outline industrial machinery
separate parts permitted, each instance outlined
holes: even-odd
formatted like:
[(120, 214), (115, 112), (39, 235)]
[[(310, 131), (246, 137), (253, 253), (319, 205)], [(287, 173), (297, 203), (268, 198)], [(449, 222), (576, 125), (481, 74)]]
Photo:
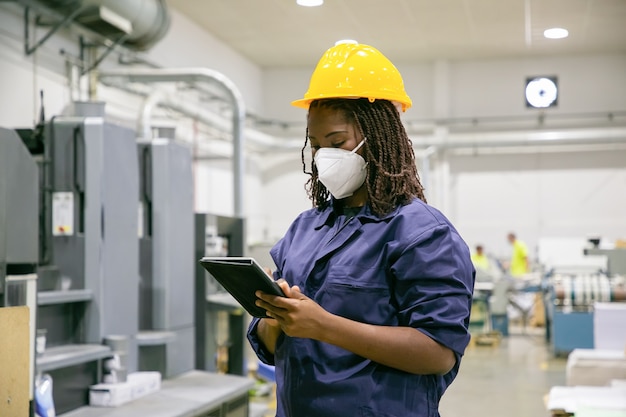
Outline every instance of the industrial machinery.
[(164, 133), (151, 140), (143, 140), (138, 143), (138, 155), (140, 178), (139, 199), (140, 227), (139, 231), (140, 255), (139, 332), (137, 336), (139, 347), (139, 370), (158, 371), (166, 378), (194, 369), (195, 344), (194, 323), (194, 227), (192, 157), (189, 147), (173, 140), (173, 131), (168, 131), (169, 139)]
[[(56, 414), (62, 414), (88, 405), (90, 386), (103, 381), (104, 363), (115, 354), (122, 366), (116, 367), (117, 382), (123, 381), (127, 373), (144, 370), (159, 371), (175, 391), (183, 393), (190, 380), (209, 386), (220, 385), (220, 390), (203, 392), (198, 399), (180, 400), (182, 406), (202, 404), (213, 415), (247, 415), (250, 379), (195, 370), (215, 371), (216, 313), (227, 307), (208, 299), (215, 291), (204, 274), (198, 280), (197, 262), (207, 251), (206, 231), (213, 227), (227, 244), (229, 254), (242, 256), (244, 245), (244, 219), (193, 213), (192, 150), (162, 133), (158, 139), (137, 141), (135, 131), (106, 121), (103, 102), (74, 103), (67, 113), (39, 123), (35, 129), (0, 129), (0, 307), (27, 304), (31, 309), (31, 384), (37, 374), (49, 374), (54, 382), (53, 396)], [(244, 374), (245, 317), (229, 304), (230, 326), (229, 373)], [(35, 332), (46, 336), (45, 349), (34, 349)], [(194, 234), (202, 228), (202, 244), (194, 246)], [(201, 353), (196, 355), (197, 344)]]
[(111, 355), (111, 349), (102, 342), (112, 337), (125, 339), (126, 352), (120, 353), (123, 369), (127, 372), (137, 371), (137, 348), (135, 338), (138, 328), (138, 288), (139, 276), (137, 234), (138, 226), (138, 200), (129, 196), (138, 195), (138, 177), (137, 152), (134, 131), (104, 121), (104, 102), (74, 103), (69, 116), (55, 117), (46, 123), (44, 131), (45, 161), (42, 178), (43, 208), (43, 268), (39, 281), (39, 305), (37, 327), (46, 329), (48, 349), (38, 360), (37, 371), (50, 373), (54, 379), (57, 413), (85, 404), (85, 393), (69, 387), (98, 382), (100, 375), (100, 359)]
[(607, 260), (607, 273), (609, 276), (616, 275), (626, 275), (626, 247), (617, 247), (610, 249), (594, 247), (592, 248), (587, 248), (584, 250), (584, 254), (590, 256), (595, 256), (597, 255), (606, 256)]
[(548, 321), (551, 325), (551, 330), (554, 353), (557, 355), (566, 354), (577, 348), (594, 348), (594, 302), (615, 302), (626, 301), (626, 282), (622, 276), (610, 276), (603, 273), (595, 274), (557, 274), (550, 277), (550, 299), (547, 305)]
[(0, 128), (0, 307), (25, 305), (29, 307), (30, 315), (30, 353), (29, 377), (30, 383), (29, 401), (33, 399), (34, 353), (36, 302), (36, 268), (39, 256), (38, 243), (38, 229), (39, 207), (38, 182), (39, 173), (37, 163), (16, 132), (5, 128)]
[[(138, 196), (138, 174), (137, 151), (134, 131), (104, 121), (104, 103), (74, 103), (67, 115), (54, 117), (48, 122), (41, 120), (35, 129), (0, 130), (0, 256), (0, 288), (8, 288), (3, 304), (12, 304), (12, 299), (33, 299), (31, 333), (45, 334), (45, 348), (33, 356), (35, 374), (49, 373), (54, 381), (54, 400), (57, 414), (68, 411), (86, 404), (88, 387), (101, 379), (101, 360), (111, 355), (111, 348), (103, 343), (112, 338), (123, 339), (125, 350), (120, 355), (125, 373), (137, 370), (137, 349), (135, 337), (138, 331), (138, 297), (139, 277), (137, 231), (138, 200), (127, 196)], [(18, 277), (28, 275), (34, 276), (35, 295), (25, 298), (18, 295), (23, 290), (7, 284), (18, 283)]]
[(220, 371), (243, 376), (248, 372), (245, 362), (245, 332), (249, 317), (241, 307), (197, 261), (204, 256), (244, 256), (244, 219), (235, 217), (221, 216), (205, 213), (195, 213), (195, 309), (196, 335), (196, 368), (215, 372)]

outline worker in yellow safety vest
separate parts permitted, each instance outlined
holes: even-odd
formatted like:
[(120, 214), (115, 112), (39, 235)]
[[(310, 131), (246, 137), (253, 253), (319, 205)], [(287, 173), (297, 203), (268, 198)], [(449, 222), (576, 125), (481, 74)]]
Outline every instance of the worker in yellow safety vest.
[(528, 250), (526, 244), (522, 241), (518, 239), (514, 233), (510, 232), (507, 236), (508, 241), (512, 246), (512, 253), (509, 268), (509, 274), (513, 277), (520, 277), (530, 272), (528, 256)]
[(480, 268), (484, 270), (489, 270), (490, 266), (490, 263), (488, 258), (484, 252), (484, 249), (482, 245), (479, 244), (475, 246), (475, 252), (471, 255), (471, 259), (475, 267), (476, 268)]

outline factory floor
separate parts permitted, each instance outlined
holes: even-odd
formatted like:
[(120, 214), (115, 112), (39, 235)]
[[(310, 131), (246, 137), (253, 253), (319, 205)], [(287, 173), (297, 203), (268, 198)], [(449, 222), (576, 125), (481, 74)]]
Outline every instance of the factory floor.
[[(493, 341), (477, 339), (480, 343), (472, 343), (466, 351), (459, 374), (442, 399), (440, 406), (441, 417), (478, 417), (493, 416), (522, 417), (550, 417), (549, 413), (545, 406), (545, 399), (552, 386), (565, 384), (565, 375), (566, 357), (554, 357), (545, 339), (545, 328), (537, 328), (531, 327), (524, 329), (511, 323), (508, 336)], [(275, 399), (271, 394), (266, 396), (252, 399), (253, 403), (263, 403), (267, 408), (264, 417), (274, 417)]]
[(442, 417), (473, 417), (496, 416), (519, 417), (546, 417), (550, 415), (545, 406), (545, 399), (552, 386), (565, 384), (566, 357), (555, 357), (545, 339), (545, 328), (532, 328), (524, 329), (512, 325), (509, 329), (510, 334), (493, 345), (472, 345), (466, 351), (459, 374), (442, 399), (440, 411)]

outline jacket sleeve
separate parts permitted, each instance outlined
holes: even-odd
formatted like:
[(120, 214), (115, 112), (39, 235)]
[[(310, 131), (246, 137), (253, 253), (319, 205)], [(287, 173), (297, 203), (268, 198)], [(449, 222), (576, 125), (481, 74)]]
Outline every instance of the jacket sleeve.
[[(248, 328), (247, 334), (247, 338), (253, 350), (262, 362), (269, 365), (274, 365), (274, 356), (264, 345), (260, 339), (257, 331), (260, 318), (253, 318)], [(282, 264), (281, 255), (284, 250), (284, 246), (288, 244), (292, 228), (293, 230), (293, 224), (287, 233), (270, 251), (270, 253), (277, 268), (273, 273), (274, 279), (278, 279), (283, 276), (281, 270)]]
[(257, 329), (260, 319), (258, 318), (254, 318), (250, 324), (248, 329), (247, 336), (249, 342), (253, 350), (256, 354), (259, 359), (264, 363), (270, 365), (275, 365), (274, 360), (274, 355), (266, 349), (264, 345), (259, 338), (257, 333)]
[(398, 307), (400, 324), (418, 329), (436, 341), (449, 348), (458, 355), (462, 355), (470, 340), (469, 323), (475, 275), (475, 271), (471, 261), (468, 247), (450, 224), (438, 224), (412, 238), (391, 266), (393, 284), (393, 295)]

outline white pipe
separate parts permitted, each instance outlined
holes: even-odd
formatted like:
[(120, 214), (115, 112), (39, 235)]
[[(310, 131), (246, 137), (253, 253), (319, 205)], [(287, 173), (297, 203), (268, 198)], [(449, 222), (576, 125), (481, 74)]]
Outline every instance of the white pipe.
[[(626, 144), (626, 126), (621, 126), (609, 127), (586, 128), (572, 129), (559, 129), (524, 131), (501, 131), (495, 132), (491, 131), (470, 133), (448, 132), (444, 137), (438, 134), (428, 135), (417, 135), (408, 133), (415, 149), (423, 149), (435, 146), (438, 150), (451, 149), (464, 149), (510, 147), (566, 145), (587, 145)], [(294, 141), (295, 137), (287, 140)]]
[(244, 147), (244, 139), (243, 135), (245, 114), (245, 108), (242, 96), (235, 84), (224, 75), (214, 70), (206, 68), (161, 68), (155, 69), (132, 68), (128, 69), (107, 71), (99, 74), (100, 80), (115, 79), (122, 79), (128, 82), (150, 83), (150, 84), (170, 82), (213, 82), (225, 92), (233, 105), (232, 128), (233, 139), (234, 191), (234, 214), (239, 217), (243, 217), (243, 186), (245, 163), (243, 155)]
[(157, 106), (159, 102), (163, 100), (164, 96), (163, 91), (157, 89), (152, 92), (144, 101), (138, 125), (138, 132), (142, 132), (142, 138), (148, 140), (153, 138), (152, 129), (152, 125), (151, 121), (152, 117), (152, 113)]
[[(207, 125), (228, 133), (232, 133), (232, 127), (222, 116), (200, 108), (198, 104), (183, 99), (172, 93), (166, 93), (162, 90), (155, 90), (153, 93), (149, 94), (144, 102), (140, 116), (138, 126), (138, 131), (143, 132), (143, 136), (150, 137), (152, 130), (152, 116), (156, 108), (159, 106), (171, 109), (177, 112), (197, 120)], [(250, 128), (244, 128), (244, 136), (246, 141), (250, 141), (269, 150), (274, 149), (300, 149), (302, 146), (302, 140), (298, 141), (294, 140), (290, 141), (278, 139), (272, 136)]]

